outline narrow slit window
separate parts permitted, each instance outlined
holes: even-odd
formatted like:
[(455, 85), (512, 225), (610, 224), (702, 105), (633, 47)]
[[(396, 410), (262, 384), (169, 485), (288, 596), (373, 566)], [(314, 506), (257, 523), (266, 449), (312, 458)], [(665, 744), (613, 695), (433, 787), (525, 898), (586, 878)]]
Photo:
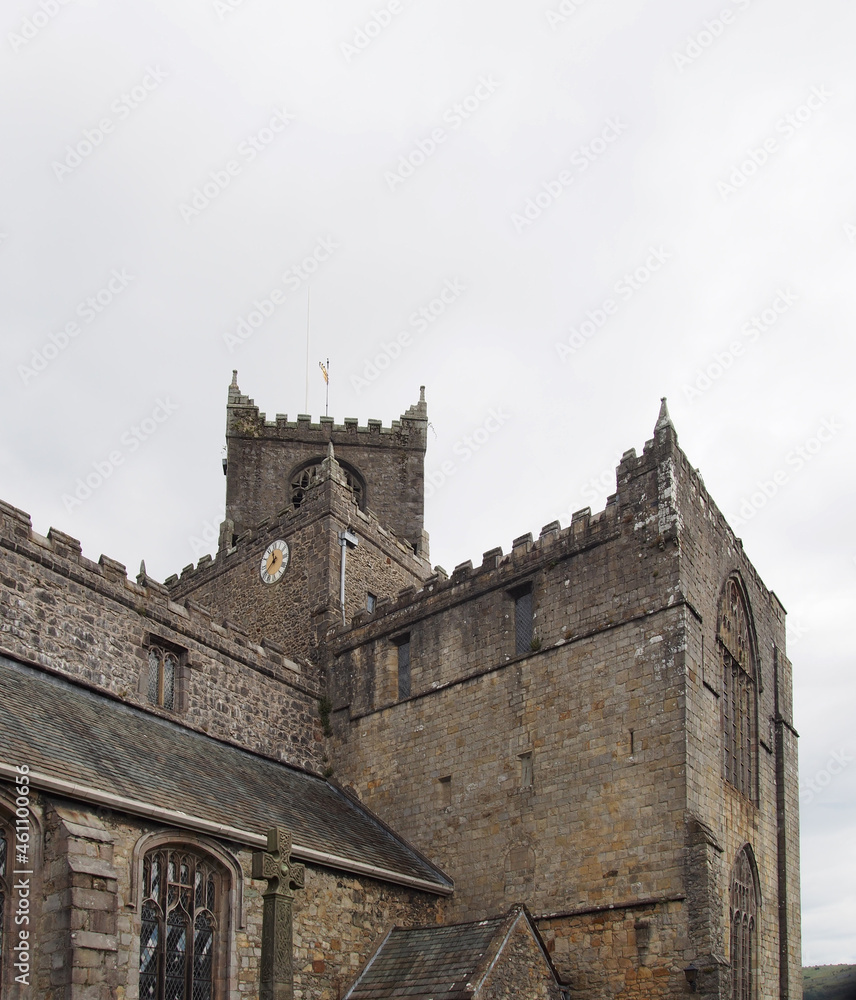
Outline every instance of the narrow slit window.
[(439, 778), (438, 783), (439, 794), (438, 799), (440, 807), (445, 808), (451, 806), (452, 796), (452, 780), (450, 775)]
[(411, 651), (410, 636), (408, 635), (399, 639), (397, 643), (398, 692), (398, 696), (399, 700), (408, 698), (411, 694)]
[(530, 751), (519, 755), (520, 769), (520, 787), (524, 789), (532, 789), (534, 782), (533, 759), (532, 751)]
[(516, 590), (511, 593), (514, 603), (515, 645), (515, 654), (520, 655), (531, 651), (533, 647), (533, 596), (531, 584)]

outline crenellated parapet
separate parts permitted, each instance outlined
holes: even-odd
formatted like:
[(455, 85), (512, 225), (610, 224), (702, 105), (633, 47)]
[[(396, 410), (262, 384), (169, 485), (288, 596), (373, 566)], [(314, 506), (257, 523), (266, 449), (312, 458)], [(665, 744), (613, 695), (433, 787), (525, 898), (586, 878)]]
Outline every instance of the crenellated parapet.
[[(0, 555), (6, 570), (0, 579), (0, 606), (4, 623), (0, 638), (0, 654), (73, 678), (158, 714), (272, 757), (320, 769), (314, 735), (305, 725), (296, 726), (294, 719), (313, 717), (323, 681), (317, 664), (269, 639), (254, 640), (244, 625), (219, 615), (193, 599), (174, 600), (168, 587), (151, 578), (143, 567), (136, 579), (129, 578), (125, 565), (103, 554), (96, 562), (84, 555), (80, 541), (52, 527), (45, 536), (33, 530), (29, 514), (0, 501)], [(149, 657), (152, 648), (166, 649), (176, 654), (179, 670), (174, 703), (165, 705), (151, 700)], [(271, 733), (267, 717), (272, 703), (280, 707), (283, 722)], [(298, 742), (291, 741), (291, 729), (301, 734)]]
[(286, 507), (301, 491), (301, 476), (321, 463), (332, 442), (361, 508), (374, 510), (381, 523), (421, 554), (427, 555), (427, 541), (424, 531), (424, 456), (427, 444), (427, 405), (422, 387), (419, 400), (388, 426), (371, 418), (364, 426), (355, 418), (346, 418), (341, 424), (326, 416), (314, 422), (309, 415), (300, 414), (291, 421), (286, 414), (277, 414), (273, 422), (238, 388), (236, 373), (228, 393), (226, 429), (226, 516), (239, 534)]
[[(269, 542), (280, 537), (288, 538), (307, 529), (314, 523), (332, 514), (343, 527), (349, 526), (382, 550), (385, 556), (399, 564), (403, 571), (421, 579), (431, 574), (430, 565), (426, 558), (415, 553), (412, 545), (398, 537), (395, 532), (384, 525), (373, 511), (360, 508), (346, 482), (337, 471), (341, 468), (336, 461), (330, 476), (321, 475), (308, 486), (299, 506), (290, 503), (281, 510), (237, 534), (232, 535), (231, 544), (222, 548), (214, 555), (205, 555), (195, 564), (188, 564), (177, 574), (171, 575), (164, 582), (173, 594), (180, 594), (212, 581), (246, 559), (253, 558)], [(336, 486), (324, 488), (330, 478)]]
[(515, 539), (508, 554), (499, 546), (485, 552), (478, 567), (468, 560), (456, 566), (450, 575), (439, 565), (418, 589), (412, 586), (402, 589), (397, 595), (379, 601), (374, 612), (360, 611), (346, 626), (338, 625), (329, 629), (328, 638), (332, 649), (337, 653), (351, 645), (369, 640), (378, 635), (404, 628), (407, 624), (447, 610), (494, 590), (509, 590), (528, 579), (546, 564), (555, 564), (619, 537), (620, 527), (616, 498), (612, 497), (604, 510), (593, 515), (588, 507), (575, 513), (569, 526), (563, 529), (556, 520), (544, 526), (536, 540), (530, 532)]
[(357, 417), (345, 417), (343, 423), (337, 424), (333, 417), (323, 416), (313, 423), (311, 415), (299, 414), (291, 421), (287, 414), (277, 414), (271, 422), (251, 398), (241, 393), (236, 382), (237, 372), (233, 372), (233, 381), (229, 388), (227, 408), (227, 436), (269, 437), (292, 441), (297, 434), (301, 440), (312, 441), (325, 447), (330, 440), (337, 446), (355, 438), (365, 439), (362, 443), (369, 444), (376, 438), (386, 437), (407, 438), (410, 446), (424, 449), (427, 441), (427, 406), (424, 386), (420, 388), (420, 400), (408, 408), (398, 420), (394, 420), (386, 427), (380, 419), (368, 419), (365, 426), (361, 426)]

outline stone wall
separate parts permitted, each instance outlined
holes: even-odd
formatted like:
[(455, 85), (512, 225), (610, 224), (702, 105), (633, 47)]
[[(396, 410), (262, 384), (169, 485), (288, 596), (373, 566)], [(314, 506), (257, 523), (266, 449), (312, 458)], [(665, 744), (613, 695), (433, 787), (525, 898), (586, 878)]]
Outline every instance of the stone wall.
[(507, 940), (503, 941), (501, 953), (483, 980), (483, 984), (474, 996), (478, 1000), (562, 1000), (562, 992), (549, 967), (527, 921), (521, 918), (516, 921)]
[[(136, 1000), (138, 993), (140, 920), (140, 878), (143, 852), (150, 847), (176, 843), (208, 855), (223, 866), (229, 888), (222, 915), (229, 926), (224, 942), (228, 948), (218, 967), (223, 1000), (258, 997), (263, 883), (251, 879), (252, 851), (243, 845), (201, 837), (151, 824), (110, 810), (34, 793), (31, 802), (39, 830), (45, 830), (42, 865), (44, 899), (34, 898), (32, 930), (34, 973), (30, 992), (20, 993), (50, 1000)], [(297, 892), (294, 904), (294, 966), (295, 1000), (338, 1000), (341, 988), (353, 977), (371, 954), (373, 943), (389, 925), (418, 926), (436, 922), (438, 901), (429, 894), (313, 865), (306, 865), (306, 887)], [(0, 798), (8, 785), (0, 781)]]
[[(708, 828), (717, 846), (709, 862), (717, 869), (709, 893), (690, 900), (699, 911), (709, 910), (710, 927), (698, 923), (698, 955), (706, 955), (708, 940), (713, 951), (727, 959), (730, 954), (728, 900), (729, 877), (738, 853), (748, 842), (757, 862), (761, 899), (759, 910), (759, 996), (779, 996), (779, 952), (785, 950), (783, 996), (801, 997), (801, 970), (799, 929), (798, 796), (796, 735), (793, 729), (791, 665), (785, 654), (785, 611), (775, 594), (767, 589), (699, 478), (682, 453), (675, 453), (674, 472), (680, 517), (682, 589), (696, 612), (688, 618), (687, 647), (687, 749), (688, 811)], [(717, 637), (719, 600), (728, 577), (736, 573), (744, 590), (751, 619), (756, 675), (757, 721), (757, 801), (751, 801), (723, 778), (722, 661)], [(785, 924), (780, 927), (780, 896), (784, 903)]]
[[(566, 530), (548, 524), (536, 542), (527, 536), (517, 539), (509, 556), (492, 549), (478, 569), (462, 564), (449, 580), (429, 579), (421, 592), (329, 638), (337, 777), (353, 784), (366, 803), (445, 869), (458, 888), (446, 908), (454, 920), (498, 912), (520, 899), (549, 926), (560, 972), (614, 993), (646, 979), (646, 996), (685, 991), (686, 981), (676, 969), (674, 948), (686, 945), (682, 927), (660, 928), (660, 908), (677, 905), (668, 920), (681, 925), (685, 872), (685, 764), (684, 697), (686, 606), (679, 589), (679, 552), (671, 494), (657, 483), (662, 455), (651, 445), (642, 460), (629, 452), (619, 470), (619, 491), (599, 516), (581, 512)], [(645, 966), (634, 936), (622, 938), (626, 915), (607, 912), (643, 902), (654, 907)], [(519, 655), (515, 647), (514, 596), (527, 583), (533, 594), (533, 642)], [(412, 695), (399, 701), (395, 683), (395, 640), (410, 635)]]
[[(253, 640), (272, 639), (294, 655), (316, 657), (318, 644), (332, 625), (341, 621), (340, 586), (341, 547), (337, 536), (346, 528), (358, 538), (358, 544), (347, 553), (345, 614), (349, 620), (365, 609), (369, 592), (379, 603), (398, 595), (403, 589), (416, 587), (431, 572), (427, 562), (380, 525), (375, 517), (358, 509), (347, 487), (343, 485), (338, 464), (334, 461), (322, 480), (312, 486), (299, 509), (289, 509), (240, 536), (233, 547), (183, 570), (180, 577), (170, 577), (166, 582), (174, 599), (191, 598), (230, 620), (240, 622)], [(266, 585), (260, 577), (261, 558), (268, 545), (279, 538), (289, 543), (289, 567), (276, 583)]]
[[(328, 642), (337, 776), (456, 879), (457, 893), (447, 906), (454, 920), (500, 912), (516, 899), (525, 901), (548, 934), (558, 967), (578, 992), (653, 997), (681, 995), (688, 989), (684, 969), (696, 962), (708, 968), (700, 993), (727, 994), (728, 890), (731, 867), (740, 848), (750, 842), (758, 859), (762, 898), (759, 996), (778, 996), (779, 905), (783, 885), (798, 900), (796, 858), (782, 855), (781, 842), (796, 850), (796, 782), (788, 664), (784, 656), (784, 611), (753, 569), (689, 464), (666, 416), (641, 455), (627, 451), (617, 470), (617, 492), (598, 516), (579, 511), (567, 530), (548, 524), (537, 541), (519, 537), (506, 557), (492, 549), (477, 569), (463, 563), (448, 580), (430, 578), (420, 591), (330, 634)], [(755, 806), (724, 780), (716, 644), (717, 606), (725, 579), (736, 570), (745, 581), (755, 622), (760, 662), (758, 770), (759, 800)], [(534, 615), (531, 648), (518, 654), (515, 647), (514, 595), (531, 585)], [(411, 694), (400, 699), (397, 682), (397, 643), (409, 637)]]
[[(274, 644), (256, 645), (241, 627), (219, 624), (209, 612), (192, 602), (174, 603), (165, 587), (147, 578), (138, 583), (127, 579), (125, 567), (103, 555), (97, 564), (82, 555), (79, 541), (52, 529), (45, 538), (32, 531), (29, 515), (0, 503), (0, 612), (0, 651), (88, 683), (115, 696), (193, 728), (263, 754), (318, 771), (323, 768), (323, 738), (317, 709), (323, 683), (318, 669), (309, 660), (292, 661)], [(160, 642), (181, 653), (179, 693), (174, 710), (160, 709), (148, 701), (148, 646)]]
[(388, 428), (378, 420), (369, 420), (367, 426), (359, 427), (356, 419), (347, 418), (341, 426), (326, 416), (314, 425), (307, 415), (290, 422), (284, 414), (269, 423), (248, 396), (243, 396), (233, 382), (227, 408), (227, 484), (226, 515), (234, 524), (234, 530), (239, 534), (291, 504), (290, 475), (304, 463), (325, 458), (329, 441), (334, 444), (337, 457), (358, 471), (365, 484), (364, 507), (374, 512), (381, 521), (414, 550), (427, 557), (427, 541), (423, 536), (424, 500), (424, 457), (427, 441), (427, 408), (423, 397)]

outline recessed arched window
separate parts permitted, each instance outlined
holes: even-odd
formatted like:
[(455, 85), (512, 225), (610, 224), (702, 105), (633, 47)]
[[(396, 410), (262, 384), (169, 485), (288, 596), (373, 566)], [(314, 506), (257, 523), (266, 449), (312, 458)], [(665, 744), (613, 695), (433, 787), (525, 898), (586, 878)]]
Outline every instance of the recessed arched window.
[(219, 986), (224, 958), (223, 926), (224, 922), (225, 874), (213, 860), (183, 847), (166, 845), (148, 852), (143, 858), (139, 969), (139, 1000), (215, 1000), (223, 994)]
[[(296, 508), (301, 507), (307, 491), (317, 480), (320, 474), (323, 458), (320, 456), (305, 463), (292, 472), (290, 479), (290, 497), (292, 505)], [(355, 501), (361, 509), (365, 509), (365, 500), (366, 494), (365, 481), (358, 471), (347, 463), (337, 460), (345, 475), (348, 487), (353, 491)]]
[(148, 686), (147, 691), (149, 703), (171, 710), (175, 707), (175, 698), (178, 667), (178, 657), (173, 653), (152, 645), (148, 651)]
[(722, 716), (724, 755), (724, 771), (726, 780), (753, 802), (757, 797), (757, 716), (756, 673), (754, 661), (750, 617), (739, 579), (732, 575), (726, 582), (720, 599), (718, 630), (718, 645), (722, 669)]
[(756, 988), (758, 944), (757, 940), (758, 898), (754, 860), (747, 844), (739, 853), (732, 871), (730, 890), (730, 956), (732, 987), (732, 1000), (755, 1000)]

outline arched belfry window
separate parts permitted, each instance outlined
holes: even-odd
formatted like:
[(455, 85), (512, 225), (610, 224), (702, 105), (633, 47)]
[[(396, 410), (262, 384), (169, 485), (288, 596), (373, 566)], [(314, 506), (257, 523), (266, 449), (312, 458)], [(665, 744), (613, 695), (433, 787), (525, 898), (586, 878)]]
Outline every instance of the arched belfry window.
[(725, 582), (719, 606), (718, 645), (722, 666), (722, 719), (724, 743), (724, 768), (726, 780), (754, 802), (757, 796), (756, 749), (757, 738), (756, 679), (749, 613), (739, 580), (733, 575)]
[(755, 867), (750, 849), (747, 844), (739, 853), (732, 871), (730, 890), (730, 957), (732, 984), (732, 1000), (755, 1000), (756, 993), (757, 961), (758, 946), (757, 942), (758, 896)]
[(222, 994), (218, 986), (224, 961), (222, 936), (224, 885), (224, 873), (212, 860), (180, 846), (163, 846), (147, 853), (143, 860), (142, 901), (141, 912), (139, 997), (143, 1000), (214, 1000)]
[[(290, 475), (290, 497), (292, 505), (296, 508), (300, 507), (305, 497), (307, 491), (317, 480), (320, 474), (323, 458), (318, 457), (300, 466)], [(339, 460), (339, 464), (344, 472), (348, 487), (353, 491), (355, 501), (361, 509), (365, 509), (365, 482), (361, 474), (354, 468), (348, 464)]]

